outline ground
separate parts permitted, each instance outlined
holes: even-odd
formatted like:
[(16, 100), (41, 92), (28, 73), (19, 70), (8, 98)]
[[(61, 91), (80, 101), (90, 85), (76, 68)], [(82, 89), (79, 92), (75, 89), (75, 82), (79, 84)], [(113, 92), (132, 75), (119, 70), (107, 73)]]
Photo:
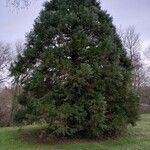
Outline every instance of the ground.
[[(16, 127), (17, 128), (1, 128), (0, 131), (0, 150), (150, 150), (150, 114), (142, 114), (140, 120), (134, 128), (133, 127), (129, 127), (128, 133), (127, 133), (122, 137), (118, 139), (109, 140), (101, 142), (86, 142), (75, 144), (55, 145), (33, 144), (31, 141), (30, 143), (23, 140), (20, 135), (19, 133), (20, 129)], [(30, 131), (34, 127), (26, 127), (22, 130), (29, 130), (29, 128), (31, 128)]]

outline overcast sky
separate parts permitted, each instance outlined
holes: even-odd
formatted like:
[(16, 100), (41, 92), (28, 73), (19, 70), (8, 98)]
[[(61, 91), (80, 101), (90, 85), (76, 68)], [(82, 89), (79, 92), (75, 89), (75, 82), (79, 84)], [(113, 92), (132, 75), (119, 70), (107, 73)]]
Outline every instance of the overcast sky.
[[(141, 34), (141, 40), (143, 41), (143, 45), (148, 45), (149, 42), (150, 44), (150, 16), (149, 18), (150, 12), (150, 0), (101, 0), (102, 4), (102, 8), (108, 11), (114, 19), (114, 23), (116, 26), (120, 26), (123, 28), (125, 28), (131, 25), (133, 25), (136, 27), (136, 31)], [(0, 0), (0, 41), (9, 42), (13, 43), (18, 40), (23, 40), (25, 35), (25, 33), (29, 32), (32, 27), (34, 20), (38, 15), (42, 7), (43, 0), (34, 0), (31, 4), (31, 5), (28, 9), (16, 10), (12, 10), (14, 9), (9, 6), (8, 8), (6, 5), (6, 0)]]

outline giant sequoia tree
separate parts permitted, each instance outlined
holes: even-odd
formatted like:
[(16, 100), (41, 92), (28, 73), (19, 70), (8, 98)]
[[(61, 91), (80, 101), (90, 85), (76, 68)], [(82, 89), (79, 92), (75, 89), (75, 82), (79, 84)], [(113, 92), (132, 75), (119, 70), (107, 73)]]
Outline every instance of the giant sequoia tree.
[(26, 47), (23, 54), (18, 56), (17, 60), (11, 67), (11, 74), (15, 77), (15, 81), (23, 86), (24, 92), (18, 97), (19, 103), (23, 106), (16, 117), (19, 120), (35, 121), (43, 120), (48, 123), (48, 130), (50, 134), (55, 136), (86, 137), (98, 138), (104, 135), (111, 135), (120, 132), (129, 124), (135, 125), (134, 124), (138, 117), (138, 99), (132, 88), (131, 77), (131, 71), (132, 69), (131, 62), (127, 57), (126, 53), (122, 46), (121, 42), (112, 23), (112, 19), (106, 12), (102, 10), (99, 4), (94, 0), (54, 0), (45, 3), (44, 8), (36, 20), (33, 28), (27, 36)]

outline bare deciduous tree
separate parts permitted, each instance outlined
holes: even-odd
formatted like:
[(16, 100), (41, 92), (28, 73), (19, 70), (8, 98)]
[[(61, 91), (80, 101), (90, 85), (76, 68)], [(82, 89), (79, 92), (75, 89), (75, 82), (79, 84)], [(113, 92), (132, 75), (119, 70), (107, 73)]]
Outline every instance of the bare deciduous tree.
[(12, 59), (11, 57), (10, 46), (9, 44), (3, 44), (1, 41), (0, 43), (0, 84), (2, 84), (5, 80), (6, 79), (8, 74), (8, 70), (10, 63)]
[(122, 41), (122, 43), (127, 52), (128, 55), (132, 62), (133, 68), (134, 68), (133, 71), (133, 82), (134, 86), (137, 90), (138, 91), (139, 91), (141, 86), (144, 84), (145, 80), (145, 74), (143, 69), (143, 65), (141, 61), (141, 56), (140, 52), (141, 48), (140, 38), (139, 34), (136, 33), (135, 28), (136, 27), (131, 26), (129, 27), (125, 30), (123, 31), (124, 30), (119, 30), (119, 34)]
[(135, 54), (139, 53), (139, 51), (141, 47), (139, 34), (136, 33), (135, 28), (134, 26), (129, 26), (125, 31), (121, 30), (119, 30), (119, 34), (122, 41), (124, 47), (127, 51), (128, 54), (132, 61), (133, 58), (134, 59)]
[(147, 86), (150, 86), (150, 64), (149, 66), (150, 60), (150, 46), (148, 46), (148, 48), (147, 46), (143, 52), (144, 58), (145, 58), (146, 68), (146, 72), (147, 82)]

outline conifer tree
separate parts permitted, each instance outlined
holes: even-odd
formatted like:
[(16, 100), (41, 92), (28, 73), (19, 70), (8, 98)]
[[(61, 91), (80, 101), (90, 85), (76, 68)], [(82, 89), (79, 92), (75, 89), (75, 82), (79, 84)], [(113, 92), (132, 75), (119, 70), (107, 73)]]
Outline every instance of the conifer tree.
[(138, 117), (138, 98), (132, 88), (131, 77), (131, 73), (132, 67), (131, 62), (128, 58), (113, 24), (112, 19), (109, 14), (101, 9), (100, 4), (95, 0), (51, 0), (50, 2), (46, 2), (39, 16), (35, 21), (33, 28), (27, 36), (26, 45), (25, 49), (22, 55), (19, 55), (17, 60), (11, 67), (11, 74), (15, 77), (15, 81), (23, 86), (24, 92), (19, 96), (18, 101), (23, 106), (16, 116), (17, 121), (26, 120), (29, 122), (43, 120), (48, 123), (48, 130), (51, 135), (56, 136), (99, 138), (105, 135), (113, 135), (120, 132), (129, 124), (134, 125)]

